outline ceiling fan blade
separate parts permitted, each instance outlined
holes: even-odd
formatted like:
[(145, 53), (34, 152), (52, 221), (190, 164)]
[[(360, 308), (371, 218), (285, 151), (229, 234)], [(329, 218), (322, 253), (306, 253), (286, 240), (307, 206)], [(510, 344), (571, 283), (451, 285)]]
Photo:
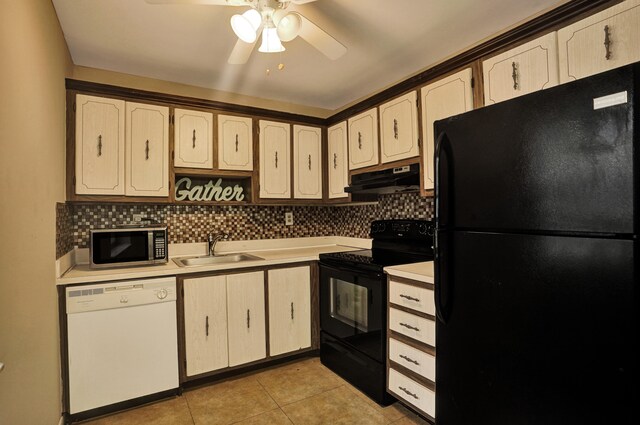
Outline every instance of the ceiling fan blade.
[(346, 53), (347, 49), (346, 47), (318, 26), (302, 15), (298, 14), (300, 16), (302, 23), (298, 35), (321, 52), (331, 60), (335, 60), (337, 59)]
[(150, 4), (185, 4), (208, 5), (233, 6), (242, 6), (248, 3), (244, 0), (144, 0)]
[(245, 64), (248, 60), (250, 56), (253, 51), (256, 42), (252, 43), (247, 43), (239, 39), (238, 39), (228, 59), (228, 64)]

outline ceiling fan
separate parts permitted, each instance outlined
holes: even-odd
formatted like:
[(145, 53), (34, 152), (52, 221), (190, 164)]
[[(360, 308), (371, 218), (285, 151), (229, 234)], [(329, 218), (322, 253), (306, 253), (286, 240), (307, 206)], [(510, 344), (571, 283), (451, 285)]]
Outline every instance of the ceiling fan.
[(285, 49), (281, 42), (288, 42), (299, 36), (313, 46), (330, 59), (336, 60), (347, 52), (346, 47), (322, 29), (296, 11), (286, 11), (291, 3), (298, 5), (313, 2), (317, 0), (144, 0), (149, 4), (192, 4), (222, 6), (244, 6), (250, 8), (241, 14), (232, 15), (231, 26), (238, 39), (228, 59), (229, 64), (242, 64), (246, 63), (254, 48), (260, 33), (261, 35), (261, 45), (258, 50), (267, 53), (284, 51)]

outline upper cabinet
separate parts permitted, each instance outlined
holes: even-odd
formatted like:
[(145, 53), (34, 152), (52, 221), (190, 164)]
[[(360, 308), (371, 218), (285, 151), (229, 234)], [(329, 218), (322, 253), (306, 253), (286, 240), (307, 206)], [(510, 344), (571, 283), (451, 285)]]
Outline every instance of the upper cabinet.
[(322, 199), (323, 195), (322, 190), (322, 133), (321, 128), (298, 125), (293, 125), (293, 147), (294, 191), (294, 197), (300, 199)]
[(536, 91), (552, 87), (558, 84), (558, 69), (557, 38), (556, 33), (553, 32), (486, 60), (483, 63), (485, 105), (497, 103)]
[(348, 185), (347, 139), (347, 122), (342, 122), (328, 129), (328, 199), (344, 198), (349, 196), (343, 189)]
[(110, 195), (125, 195), (125, 170), (124, 166), (125, 150), (125, 101), (84, 95), (76, 95), (75, 149), (75, 194)]
[(169, 112), (168, 107), (126, 102), (126, 133), (125, 180), (126, 184), (125, 195), (130, 196), (144, 196), (167, 197), (169, 193)]
[(380, 106), (381, 163), (386, 163), (418, 156), (419, 152), (419, 139), (417, 105), (417, 93), (413, 91), (384, 104)]
[(259, 126), (260, 184), (259, 194), (260, 198), (264, 198), (287, 199), (291, 198), (291, 174), (290, 162), (291, 156), (290, 147), (291, 143), (290, 134), (290, 125), (285, 123), (261, 120)]
[(177, 167), (184, 167), (210, 169), (213, 167), (213, 145), (212, 141), (213, 131), (213, 114), (200, 111), (180, 109), (175, 109), (174, 114), (175, 125), (174, 134), (175, 145), (174, 152), (174, 165)]
[(628, 0), (564, 28), (558, 31), (558, 39), (560, 74), (560, 81), (564, 83), (629, 64), (640, 60), (640, 0)]
[(218, 115), (218, 169), (224, 170), (253, 171), (253, 142), (252, 119), (249, 117), (245, 117), (225, 115)]
[(377, 108), (372, 109), (348, 119), (349, 161), (349, 170), (356, 169), (379, 164), (378, 153), (378, 139)]
[(423, 87), (420, 91), (422, 106), (423, 139), (425, 143), (423, 151), (423, 187), (428, 190), (433, 189), (435, 176), (434, 169), (435, 138), (434, 133), (434, 121), (459, 114), (473, 109), (472, 69), (468, 68), (457, 73)]

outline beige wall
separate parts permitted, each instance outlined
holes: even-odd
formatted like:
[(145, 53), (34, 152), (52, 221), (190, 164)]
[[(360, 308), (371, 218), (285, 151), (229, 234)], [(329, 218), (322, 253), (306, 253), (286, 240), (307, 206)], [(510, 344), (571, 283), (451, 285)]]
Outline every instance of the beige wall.
[(59, 340), (57, 300), (55, 286), (55, 202), (64, 200), (65, 102), (64, 78), (71, 70), (71, 62), (51, 0), (0, 0), (0, 7), (0, 135), (0, 362), (5, 363), (5, 370), (0, 373), (0, 424), (21, 425), (58, 424), (61, 408), (61, 387), (59, 367)]

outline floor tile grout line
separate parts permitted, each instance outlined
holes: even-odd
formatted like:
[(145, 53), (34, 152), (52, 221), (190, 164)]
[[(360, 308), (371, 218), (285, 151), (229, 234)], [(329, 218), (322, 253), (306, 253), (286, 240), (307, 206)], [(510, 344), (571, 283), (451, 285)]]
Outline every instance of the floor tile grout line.
[(188, 398), (184, 392), (184, 390), (180, 395), (180, 397), (183, 397), (187, 406), (189, 412), (193, 425), (195, 425), (196, 424), (194, 416), (192, 411), (191, 410), (191, 406), (190, 406)]

